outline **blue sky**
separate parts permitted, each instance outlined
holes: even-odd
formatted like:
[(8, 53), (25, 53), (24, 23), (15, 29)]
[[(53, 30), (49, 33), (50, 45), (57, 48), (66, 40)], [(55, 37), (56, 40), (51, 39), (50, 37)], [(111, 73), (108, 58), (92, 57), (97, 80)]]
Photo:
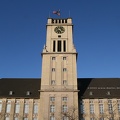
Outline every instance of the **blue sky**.
[(51, 13), (53, 12), (51, 11), (61, 9), (61, 18), (69, 18), (69, 10), (71, 18), (72, 16), (74, 27), (74, 43), (78, 53), (77, 65), (78, 77), (81, 78), (102, 78), (111, 77), (120, 78), (120, 0), (60, 0), (1, 0), (0, 3), (0, 78), (41, 78), (41, 65), (42, 61), (41, 57), (41, 53), (46, 40), (46, 27), (47, 19), (50, 13), (50, 17), (56, 18), (59, 17)]

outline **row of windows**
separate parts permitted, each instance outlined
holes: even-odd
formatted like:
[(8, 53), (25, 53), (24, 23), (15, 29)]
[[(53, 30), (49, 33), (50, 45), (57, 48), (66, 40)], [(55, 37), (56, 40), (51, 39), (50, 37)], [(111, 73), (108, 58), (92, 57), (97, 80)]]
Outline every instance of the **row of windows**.
[[(30, 106), (28, 102), (28, 101), (25, 101), (24, 106), (24, 113), (27, 113), (28, 115)], [(10, 113), (12, 105), (10, 100), (8, 100), (6, 106), (6, 113)], [(18, 113), (20, 112), (20, 107), (21, 107), (19, 103), (19, 101), (16, 101), (15, 107), (15, 111), (13, 112)], [(38, 104), (36, 103), (34, 103), (33, 108), (33, 113), (36, 114), (38, 113)], [(0, 113), (2, 110), (2, 105), (3, 107), (2, 102), (2, 101), (0, 101)]]
[[(114, 112), (113, 108), (114, 109), (117, 110), (116, 109), (116, 107), (119, 113), (120, 111), (120, 104), (117, 104), (117, 106), (114, 106), (110, 103), (108, 103), (108, 111), (110, 114)], [(105, 112), (107, 111), (104, 111), (104, 105), (103, 104), (99, 104), (99, 113), (102, 114)], [(96, 113), (95, 112), (95, 108), (94, 110), (95, 105), (94, 104), (90, 104), (90, 114)], [(84, 114), (85, 112), (85, 108), (83, 102), (82, 104), (81, 102), (80, 107), (81, 114)], [(115, 107), (115, 108), (114, 108), (114, 107)]]
[[(5, 117), (5, 120), (10, 120), (10, 117)], [(23, 120), (30, 120), (26, 117), (24, 117)], [(17, 117), (15, 117), (14, 120), (19, 120), (19, 118)], [(33, 120), (38, 120), (38, 118), (33, 118)]]
[(67, 19), (52, 19), (52, 23), (67, 23)]
[[(52, 57), (52, 60), (56, 60), (56, 57)], [(68, 58), (64, 57), (61, 59), (65, 60)]]
[[(51, 80), (51, 85), (56, 85), (56, 81), (55, 80)], [(62, 83), (63, 85), (67, 85), (67, 80), (63, 80)]]
[[(63, 116), (62, 119), (63, 120), (69, 120), (67, 116)], [(50, 116), (50, 120), (55, 120), (55, 116)]]
[(63, 40), (57, 40), (59, 41), (54, 40), (53, 43), (53, 52), (66, 52), (66, 40), (61, 41)]
[[(68, 100), (68, 98), (66, 97), (62, 97), (62, 101), (67, 102)], [(50, 101), (54, 102), (55, 101), (55, 97), (50, 97)]]
[[(67, 112), (68, 110), (68, 106), (66, 105), (62, 105), (62, 112)], [(51, 113), (55, 112), (55, 105), (50, 105), (50, 111)]]
[[(26, 96), (28, 96), (32, 94), (31, 91), (26, 91)], [(12, 95), (16, 93), (13, 91), (9, 91), (9, 95)]]
[[(112, 102), (120, 103), (120, 99), (117, 99), (116, 101), (112, 101), (112, 99), (107, 99), (107, 102), (112, 104)], [(96, 102), (94, 99), (91, 99), (89, 100), (89, 103), (93, 103)], [(98, 99), (98, 103), (103, 103), (104, 101), (103, 99)], [(84, 101), (80, 101), (80, 103), (84, 103)], [(106, 101), (105, 101), (106, 102)]]
[[(63, 68), (63, 72), (66, 72), (67, 70), (67, 68)], [(52, 68), (52, 72), (55, 72), (55, 68)]]
[[(90, 91), (89, 94), (90, 96), (94, 95), (94, 92)], [(111, 95), (111, 93), (112, 92), (108, 91), (107, 90), (106, 95)]]
[[(97, 118), (97, 119), (93, 117), (91, 117), (90, 120), (105, 120), (104, 117)], [(112, 117), (108, 118), (110, 117), (106, 118), (109, 120), (114, 120), (114, 118)], [(80, 120), (85, 120), (85, 118), (81, 118)], [(116, 120), (120, 120), (120, 118), (118, 119)]]

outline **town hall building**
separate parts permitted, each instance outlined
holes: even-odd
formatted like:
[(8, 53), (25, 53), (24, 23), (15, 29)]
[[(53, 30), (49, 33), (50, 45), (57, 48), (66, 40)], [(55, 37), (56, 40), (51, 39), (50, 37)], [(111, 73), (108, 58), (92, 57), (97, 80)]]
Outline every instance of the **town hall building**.
[(77, 78), (77, 52), (75, 47), (73, 43), (73, 27), (72, 18), (59, 19), (53, 18), (48, 18), (46, 28), (46, 42), (43, 48), (42, 55), (42, 69), (41, 78), (1, 78), (0, 81), (0, 120), (109, 120), (120, 120), (120, 78)]

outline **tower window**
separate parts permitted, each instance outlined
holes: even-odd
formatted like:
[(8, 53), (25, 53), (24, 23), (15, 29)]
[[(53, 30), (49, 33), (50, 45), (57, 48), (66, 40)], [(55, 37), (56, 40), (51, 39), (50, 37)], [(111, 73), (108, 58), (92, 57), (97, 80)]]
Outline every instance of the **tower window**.
[(53, 40), (53, 52), (55, 52), (56, 44), (55, 40), (54, 42)]
[(50, 97), (50, 101), (53, 101), (51, 102), (55, 101), (55, 97)]
[(66, 41), (64, 39), (63, 44), (63, 51), (66, 52)]
[(58, 44), (58, 46), (57, 49), (58, 47), (57, 51), (60, 52), (61, 52), (61, 41), (59, 39)]
[(51, 80), (51, 85), (55, 85), (55, 80)]
[(67, 85), (67, 80), (63, 80), (63, 85)]
[(54, 19), (52, 19), (52, 23), (54, 23)]
[(52, 72), (55, 72), (55, 68), (52, 68)]
[(63, 72), (66, 72), (67, 70), (67, 68), (63, 68)]
[(52, 56), (52, 60), (55, 60), (57, 58), (53, 57)]
[(65, 19), (65, 23), (67, 23), (67, 19)]
[(66, 57), (63, 57), (63, 60), (66, 60)]

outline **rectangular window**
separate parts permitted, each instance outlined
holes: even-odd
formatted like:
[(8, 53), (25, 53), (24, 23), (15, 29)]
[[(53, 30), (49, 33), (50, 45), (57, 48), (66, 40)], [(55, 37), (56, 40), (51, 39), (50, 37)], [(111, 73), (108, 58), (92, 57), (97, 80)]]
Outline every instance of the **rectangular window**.
[(108, 109), (109, 113), (112, 113), (113, 112), (112, 105), (113, 104), (108, 104)]
[(38, 104), (36, 103), (34, 103), (33, 112), (35, 114), (39, 113), (38, 112)]
[(33, 118), (33, 120), (38, 120), (38, 118)]
[(58, 41), (57, 51), (60, 52), (61, 52), (61, 46), (62, 48), (61, 44), (61, 41)]
[(55, 106), (54, 105), (50, 105), (50, 112), (55, 112)]
[(11, 107), (11, 101), (9, 100), (8, 99), (6, 109), (6, 113), (10, 113)]
[(64, 39), (63, 44), (63, 51), (66, 52), (66, 41)]
[(17, 103), (15, 105), (15, 113), (19, 113), (20, 109), (20, 105), (21, 104)]
[(66, 97), (64, 97), (63, 96), (62, 101), (67, 102), (68, 98)]
[(50, 116), (50, 120), (55, 120), (55, 117), (54, 116)]
[(24, 120), (28, 120), (27, 116), (26, 118), (25, 116)]
[(85, 112), (84, 105), (82, 101), (80, 104), (80, 110), (81, 114), (84, 114)]
[(99, 110), (100, 114), (103, 114), (104, 112), (103, 104), (99, 104)]
[(67, 109), (67, 105), (63, 105), (62, 107), (63, 107), (62, 111), (65, 112), (67, 112), (68, 108)]
[(94, 104), (90, 104), (90, 114), (93, 114), (94, 112)]
[(29, 113), (29, 105), (30, 104), (26, 103), (24, 105), (24, 113), (27, 114)]
[(120, 114), (120, 104), (118, 104), (118, 111)]
[(67, 85), (67, 80), (63, 80), (63, 85)]
[(96, 120), (94, 118), (90, 118), (90, 120)]
[(66, 60), (66, 57), (63, 57), (63, 60)]
[(52, 56), (52, 60), (55, 60), (57, 58), (53, 57)]
[(63, 116), (63, 120), (68, 120), (68, 117), (67, 116)]
[(2, 110), (2, 101), (0, 101), (0, 114)]
[(50, 101), (53, 101), (51, 102), (55, 101), (55, 97), (50, 97)]
[(110, 118), (108, 119), (110, 120), (114, 120), (114, 118), (112, 117)]
[(55, 40), (54, 42), (53, 40), (53, 52), (55, 52), (56, 44)]
[(6, 117), (5, 120), (10, 120), (9, 117)]
[(55, 80), (51, 80), (51, 85), (55, 85)]
[(104, 120), (104, 118), (102, 117), (98, 120)]
[(67, 70), (67, 68), (63, 68), (63, 72), (66, 72)]
[(19, 118), (17, 117), (15, 117), (14, 120), (19, 120)]
[(55, 72), (55, 68), (52, 68), (52, 72)]

